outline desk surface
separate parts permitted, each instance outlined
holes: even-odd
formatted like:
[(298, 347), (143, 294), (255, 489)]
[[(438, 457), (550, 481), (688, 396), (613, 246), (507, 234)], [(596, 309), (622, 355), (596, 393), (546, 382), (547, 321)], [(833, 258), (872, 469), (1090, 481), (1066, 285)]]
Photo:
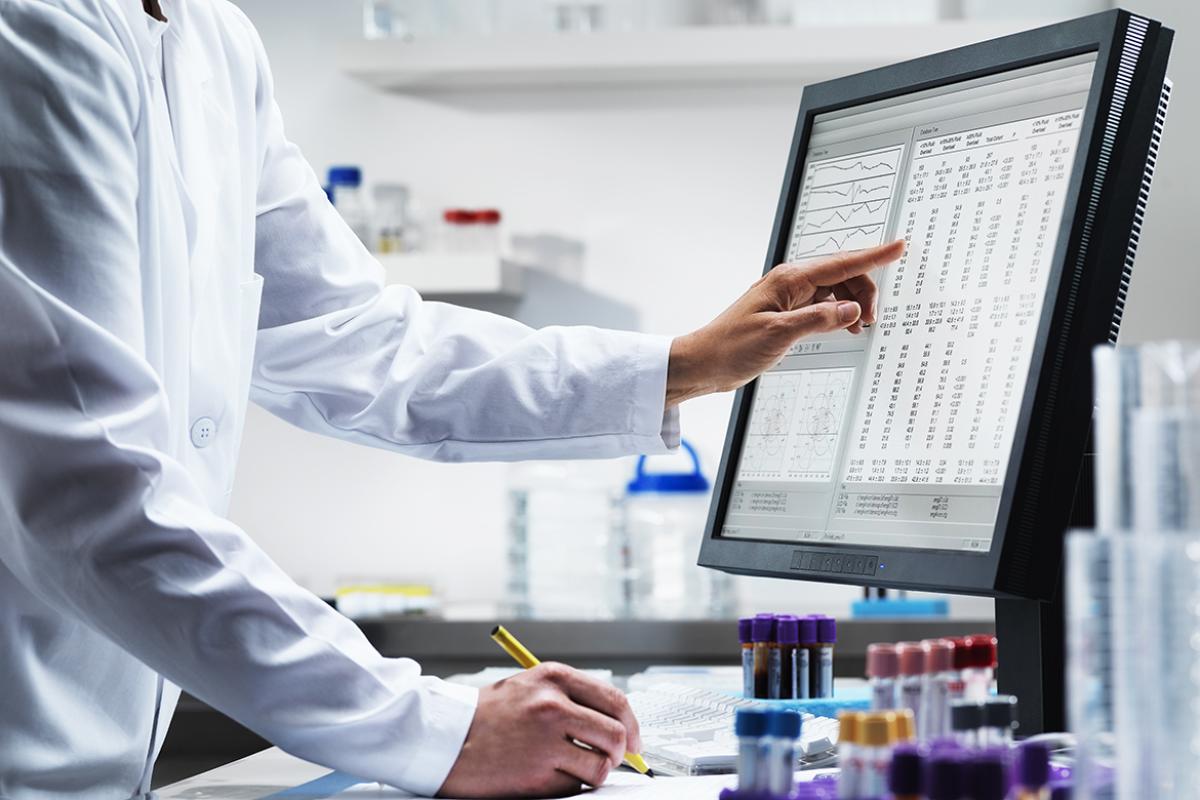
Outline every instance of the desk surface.
[[(291, 756), (276, 748), (271, 749), (161, 789), (151, 795), (156, 800), (303, 800), (322, 800), (326, 798), (412, 798), (409, 794), (374, 783), (360, 783), (355, 779)], [(718, 797), (720, 789), (735, 785), (736, 775), (721, 775), (685, 778), (660, 777), (652, 779), (623, 770), (611, 774), (604, 787), (586, 792), (587, 800), (602, 800), (619, 795), (622, 800), (704, 800)], [(810, 780), (837, 770), (817, 770), (798, 773), (798, 780)]]
[[(361, 783), (351, 777), (290, 756), (275, 747), (260, 753), (156, 791), (150, 796), (156, 800), (321, 800), (325, 798), (412, 798), (409, 794), (374, 783)], [(611, 795), (619, 795), (624, 800), (635, 800), (639, 795), (651, 800), (700, 800), (717, 797), (722, 788), (734, 785), (737, 776), (723, 775), (689, 778), (650, 778), (622, 770), (613, 773), (604, 787), (585, 793), (588, 800), (605, 800)], [(810, 779), (814, 773), (804, 775)]]

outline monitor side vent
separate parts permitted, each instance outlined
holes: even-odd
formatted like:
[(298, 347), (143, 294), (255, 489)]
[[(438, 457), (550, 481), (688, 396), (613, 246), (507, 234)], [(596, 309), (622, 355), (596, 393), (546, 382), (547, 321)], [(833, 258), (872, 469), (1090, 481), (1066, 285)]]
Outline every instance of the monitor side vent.
[[(1111, 101), (1105, 117), (1094, 177), (1087, 199), (1078, 249), (1067, 287), (1060, 332), (1053, 355), (1052, 379), (1048, 384), (1042, 418), (1052, 419), (1057, 405), (1059, 383), (1065, 370), (1068, 335), (1073, 323), (1100, 203), (1120, 126), (1125, 116), (1127, 102), (1150, 23), (1147, 19), (1130, 15), (1121, 48)], [(1034, 555), (1032, 538), (1038, 529), (1041, 487), (1044, 486), (1050, 430), (1043, 424), (1038, 430), (1032, 453), (1028, 480), (1025, 485), (1027, 501), (1021, 510), (1020, 527), (1026, 535), (1013, 537), (1011, 548), (1011, 564), (1010, 579), (1015, 590), (1022, 591), (1033, 577), (1030, 571)]]
[(1138, 195), (1131, 233), (1123, 266), (1117, 300), (1110, 327), (1109, 336), (1110, 343), (1116, 344), (1124, 310), (1137, 250), (1140, 240), (1151, 185), (1154, 175), (1172, 89), (1172, 82), (1168, 79), (1163, 84), (1147, 155), (1144, 172)]

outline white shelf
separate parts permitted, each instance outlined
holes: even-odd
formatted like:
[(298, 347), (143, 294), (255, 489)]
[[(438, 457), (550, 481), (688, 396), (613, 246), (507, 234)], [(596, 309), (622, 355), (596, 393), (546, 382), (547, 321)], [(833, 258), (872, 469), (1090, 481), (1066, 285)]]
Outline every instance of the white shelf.
[(552, 325), (589, 325), (636, 331), (641, 323), (637, 310), (628, 303), (538, 269), (505, 260), (495, 255), (462, 253), (412, 253), (378, 255), (387, 283), (407, 285), (418, 290), (424, 299), (440, 301), (483, 310), (513, 318), (533, 327)]
[(450, 36), (411, 41), (367, 40), (342, 43), (338, 56), (342, 71), (381, 89), (417, 93), (496, 89), (654, 85), (702, 85), (762, 83), (801, 84), (884, 65), (1028, 29), (1047, 21), (957, 21), (872, 27), (788, 28), (758, 27), (716, 28), (685, 28), (651, 31), (586, 34), (500, 34), (493, 36)]
[(408, 254), (383, 254), (378, 257), (385, 270), (387, 282), (404, 284), (415, 288), (423, 295), (440, 297), (469, 296), (519, 297), (522, 293), (524, 268), (493, 255), (468, 253), (412, 253)]

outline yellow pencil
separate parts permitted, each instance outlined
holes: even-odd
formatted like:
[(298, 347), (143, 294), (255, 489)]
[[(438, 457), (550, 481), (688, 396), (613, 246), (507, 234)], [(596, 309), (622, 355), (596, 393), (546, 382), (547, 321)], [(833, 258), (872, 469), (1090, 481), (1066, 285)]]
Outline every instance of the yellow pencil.
[[(540, 661), (509, 632), (502, 626), (496, 626), (491, 633), (491, 637), (525, 670), (539, 665)], [(640, 754), (626, 752), (624, 760), (639, 773), (654, 777), (654, 775)]]

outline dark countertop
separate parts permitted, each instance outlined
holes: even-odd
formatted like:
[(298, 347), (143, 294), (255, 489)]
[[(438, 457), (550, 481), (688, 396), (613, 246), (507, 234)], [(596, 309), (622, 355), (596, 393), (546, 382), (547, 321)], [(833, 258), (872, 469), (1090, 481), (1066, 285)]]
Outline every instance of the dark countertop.
[[(503, 624), (542, 660), (562, 661), (581, 668), (607, 668), (618, 674), (633, 674), (655, 664), (712, 665), (741, 663), (734, 620), (661, 621), (657, 620), (572, 621), (505, 619), (494, 621), (455, 621), (402, 617), (360, 623), (369, 640), (386, 656), (408, 656), (420, 662), (427, 673), (443, 677), (451, 674), (477, 671), (488, 665), (504, 665), (508, 660), (488, 635), (495, 624)], [(838, 676), (863, 675), (867, 645), (876, 641), (894, 642), (995, 631), (992, 620), (901, 619), (839, 620), (835, 664)]]

